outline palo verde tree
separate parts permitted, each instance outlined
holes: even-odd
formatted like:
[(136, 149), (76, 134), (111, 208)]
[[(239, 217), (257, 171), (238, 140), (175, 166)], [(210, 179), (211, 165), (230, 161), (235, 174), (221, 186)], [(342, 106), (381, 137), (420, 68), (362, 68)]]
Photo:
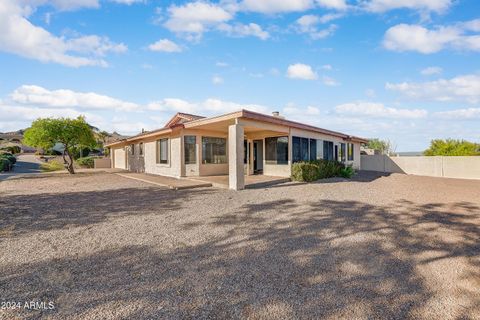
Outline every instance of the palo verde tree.
[(431, 141), (430, 147), (424, 151), (424, 155), (429, 156), (480, 156), (480, 144), (475, 143), (463, 140), (448, 139), (444, 140), (440, 139), (436, 139)]
[(24, 134), (24, 144), (46, 150), (53, 148), (56, 143), (60, 143), (64, 146), (63, 157), (65, 167), (70, 174), (74, 174), (73, 157), (74, 150), (77, 148), (89, 147), (93, 148), (96, 144), (95, 138), (92, 130), (83, 117), (79, 116), (77, 119), (65, 118), (41, 118), (34, 121), (31, 126)]

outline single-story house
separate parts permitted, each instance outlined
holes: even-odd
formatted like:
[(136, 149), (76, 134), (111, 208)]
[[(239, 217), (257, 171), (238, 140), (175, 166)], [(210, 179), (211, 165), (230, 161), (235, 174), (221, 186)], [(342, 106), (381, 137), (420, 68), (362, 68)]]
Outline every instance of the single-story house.
[(271, 176), (290, 177), (292, 165), (296, 161), (320, 159), (337, 160), (358, 169), (360, 168), (360, 145), (368, 141), (365, 139), (285, 119), (275, 111), (272, 116), (246, 110), (242, 110), (209, 118), (183, 113), (177, 113), (160, 129), (142, 133), (107, 145), (110, 149), (112, 167), (138, 172), (176, 177), (228, 175), (229, 187), (236, 190), (244, 189), (244, 175), (261, 174)]

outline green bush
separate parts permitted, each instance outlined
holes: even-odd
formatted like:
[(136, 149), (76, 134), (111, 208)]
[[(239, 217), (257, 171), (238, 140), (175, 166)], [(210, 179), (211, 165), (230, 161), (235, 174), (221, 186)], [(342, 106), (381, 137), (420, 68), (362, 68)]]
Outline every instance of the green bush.
[(354, 169), (350, 166), (348, 166), (340, 170), (340, 175), (341, 177), (350, 179), (355, 173)]
[(2, 153), (1, 155), (0, 153), (0, 158), (2, 159), (6, 159), (12, 163), (10, 164), (15, 164), (16, 162), (16, 157), (14, 156), (10, 153)]
[(309, 182), (314, 181), (319, 179), (318, 174), (319, 176), (319, 167), (315, 163), (305, 162), (298, 162), (293, 164), (292, 169), (292, 179), (296, 181)]
[(12, 164), (9, 160), (4, 158), (0, 158), (0, 172), (5, 171), (7, 171), (11, 170)]
[(78, 165), (81, 167), (90, 168), (94, 168), (94, 157), (84, 157), (76, 160), (77, 165)]
[[(350, 169), (346, 169), (342, 163), (334, 161), (322, 160), (314, 160), (316, 161), (300, 162), (294, 163), (292, 167), (292, 180), (297, 181), (308, 182), (315, 181), (315, 180), (328, 178), (350, 174), (350, 170), (354, 171), (351, 167)], [(353, 171), (349, 176), (350, 178), (353, 174)], [(348, 172), (344, 172), (345, 169)]]

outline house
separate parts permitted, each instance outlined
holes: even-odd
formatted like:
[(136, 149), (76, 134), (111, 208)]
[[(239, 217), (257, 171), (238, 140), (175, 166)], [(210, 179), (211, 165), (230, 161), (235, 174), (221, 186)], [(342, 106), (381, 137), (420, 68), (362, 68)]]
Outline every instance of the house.
[(228, 175), (229, 187), (236, 190), (243, 189), (245, 183), (244, 175), (261, 174), (271, 176), (290, 177), (292, 164), (297, 161), (319, 159), (338, 160), (357, 169), (360, 169), (360, 144), (368, 142), (365, 139), (284, 119), (278, 112), (268, 115), (245, 110), (208, 118), (184, 113), (178, 113), (160, 129), (139, 134), (107, 145), (111, 150), (112, 167), (138, 172), (176, 177)]

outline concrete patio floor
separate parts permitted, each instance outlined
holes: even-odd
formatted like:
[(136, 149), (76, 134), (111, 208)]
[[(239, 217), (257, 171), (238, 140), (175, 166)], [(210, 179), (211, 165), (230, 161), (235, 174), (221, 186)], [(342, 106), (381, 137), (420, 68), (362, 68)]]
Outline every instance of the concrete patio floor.
[[(245, 187), (246, 189), (266, 187), (271, 185), (283, 183), (291, 181), (291, 179), (283, 177), (262, 175), (245, 175)], [(213, 187), (222, 188), (229, 188), (229, 179), (228, 175), (217, 175), (215, 176), (189, 177), (188, 179), (193, 180), (207, 182), (211, 183)]]
[(171, 177), (141, 173), (125, 172), (115, 174), (123, 177), (140, 181), (148, 183), (166, 187), (177, 190), (186, 189), (205, 187), (211, 187), (212, 183), (207, 182), (203, 181), (196, 181), (188, 179), (179, 179)]

